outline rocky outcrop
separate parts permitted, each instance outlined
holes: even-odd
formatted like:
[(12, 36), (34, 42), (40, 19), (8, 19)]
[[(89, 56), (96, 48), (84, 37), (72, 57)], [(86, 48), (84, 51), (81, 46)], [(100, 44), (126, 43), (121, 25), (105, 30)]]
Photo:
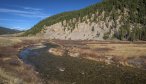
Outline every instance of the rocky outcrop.
[[(99, 16), (99, 13), (98, 12), (94, 14), (93, 13), (89, 20), (89, 16), (86, 16), (81, 19), (85, 21), (76, 20), (78, 19), (76, 18), (70, 19), (69, 21), (63, 20), (65, 21), (54, 24), (50, 26), (45, 26), (44, 24), (44, 28), (41, 32), (41, 34), (44, 38), (53, 39), (70, 40), (99, 40), (112, 39), (116, 33), (117, 32), (119, 31), (119, 27), (120, 29), (124, 24), (122, 20), (126, 20), (127, 15), (127, 11), (126, 8), (124, 12), (118, 11), (117, 12), (118, 15), (116, 20), (110, 19), (113, 17), (111, 16), (106, 17), (104, 10)], [(133, 26), (133, 24), (128, 24), (131, 25), (131, 29)], [(122, 14), (125, 14), (123, 17)]]
[[(103, 40), (104, 34), (108, 32), (111, 32), (110, 34), (112, 35), (114, 33), (111, 33), (115, 31), (113, 30), (111, 31), (111, 28), (108, 27), (113, 25), (113, 21), (112, 20), (110, 21), (109, 22), (107, 17), (106, 22), (104, 21), (99, 20), (99, 19), (104, 18), (101, 16), (103, 15), (99, 16), (99, 18), (96, 18), (100, 21), (96, 22), (98, 23), (94, 22), (90, 22), (89, 18), (88, 20), (87, 18), (87, 23), (86, 21), (82, 22), (78, 21), (75, 23), (74, 22), (75, 28), (70, 27), (68, 24), (70, 22), (63, 21), (64, 23), (59, 22), (59, 23), (54, 24), (50, 26), (46, 26), (44, 30), (42, 30), (42, 31), (44, 38), (55, 39), (70, 40)], [(74, 21), (75, 18), (71, 20), (72, 21)], [(93, 15), (94, 17), (94, 14)], [(68, 26), (65, 26), (66, 25)]]
[(57, 56), (63, 56), (65, 52), (66, 51), (60, 48), (51, 48), (47, 51), (50, 53)]

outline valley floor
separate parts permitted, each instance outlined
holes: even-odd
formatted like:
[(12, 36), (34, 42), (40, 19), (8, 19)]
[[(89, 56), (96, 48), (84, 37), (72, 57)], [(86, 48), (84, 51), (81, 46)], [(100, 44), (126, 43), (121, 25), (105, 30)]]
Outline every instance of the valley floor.
[[(69, 74), (73, 76), (71, 77), (61, 74), (57, 76), (56, 76), (58, 72), (56, 71), (55, 73), (55, 71), (51, 73), (47, 72), (48, 70), (50, 67), (55, 68), (51, 66), (53, 65), (49, 65), (44, 62), (48, 62), (51, 63), (55, 66), (54, 64), (58, 64), (57, 62), (53, 61), (53, 59), (57, 59), (59, 63), (68, 62), (65, 59), (72, 61), (71, 64), (66, 65), (70, 69), (72, 65), (77, 64), (74, 61), (78, 63), (78, 58), (83, 59), (85, 59), (93, 61), (95, 61), (92, 63), (88, 63), (90, 64), (96, 64), (94, 63), (95, 62), (100, 62), (106, 64), (104, 65), (109, 67), (101, 68), (102, 69), (106, 71), (106, 70), (111, 69), (111, 68), (113, 64), (115, 65), (116, 63), (116, 67), (120, 66), (131, 67), (126, 69), (126, 70), (129, 70), (124, 73), (126, 73), (130, 72), (129, 77), (135, 77), (137, 78), (133, 78), (137, 80), (137, 84), (145, 84), (146, 71), (146, 42), (142, 42), (112, 41), (75, 41), (67, 40), (69, 41), (63, 40), (49, 40), (37, 38), (19, 37), (0, 37), (0, 84), (21, 84), (19, 83), (28, 84), (39, 84), (43, 83), (41, 79), (45, 77), (46, 77), (47, 79), (49, 74), (52, 78), (57, 77), (56, 80), (61, 80), (61, 82), (64, 82), (64, 79), (58, 77), (60, 77), (61, 76), (73, 78), (72, 77), (79, 77), (73, 75), (72, 69)], [(37, 68), (38, 72), (35, 71), (32, 66), (24, 63), (19, 57), (19, 52), (24, 48), (31, 45), (37, 44), (39, 43), (43, 44), (45, 43), (49, 43), (59, 46), (57, 47), (50, 47), (45, 53), (46, 56), (38, 57), (34, 58), (36, 57), (29, 58), (32, 62), (36, 63), (41, 62), (39, 63), (45, 64), (43, 66), (40, 64), (36, 64), (39, 65), (35, 68)], [(89, 64), (85, 61), (78, 65), (81, 67), (83, 63), (83, 66), (85, 66)], [(50, 54), (56, 57), (54, 58), (55, 57), (48, 58), (48, 57), (49, 53)], [(69, 58), (67, 58), (63, 56), (68, 56), (72, 58), (73, 60)], [(42, 67), (44, 66), (44, 70), (42, 70), (38, 67)], [(74, 83), (71, 84), (75, 84), (76, 82), (74, 82), (69, 79), (66, 79)], [(54, 82), (54, 84), (64, 84), (62, 83)], [(63, 60), (63, 62), (59, 60), (61, 56)], [(120, 81), (121, 83), (112, 83), (115, 84), (121, 84), (122, 82)], [(119, 70), (121, 69), (116, 69), (120, 72), (118, 73), (122, 74)], [(79, 68), (79, 66), (75, 66), (75, 68)], [(91, 69), (94, 69), (94, 66), (92, 66)], [(78, 84), (82, 84), (82, 82), (78, 81), (80, 83)], [(75, 78), (75, 81), (76, 81), (79, 80)], [(124, 70), (126, 68), (124, 68), (120, 68)], [(62, 69), (58, 69), (62, 71), (64, 70)], [(86, 68), (88, 72), (88, 68), (86, 67)], [(93, 70), (89, 70), (89, 72), (92, 71)], [(100, 75), (99, 77), (104, 77)], [(130, 84), (135, 84), (131, 82)], [(47, 59), (51, 59), (52, 60), (47, 60)], [(47, 52), (48, 54), (47, 56), (46, 54)], [(75, 69), (73, 68), (73, 70), (77, 70)], [(46, 75), (46, 73), (48, 73), (48, 75)], [(48, 65), (49, 68), (47, 68)], [(55, 70), (57, 69), (52, 69)], [(79, 70), (81, 69), (76, 69)], [(139, 72), (134, 72), (137, 71)], [(56, 74), (55, 76), (53, 75)], [(130, 75), (133, 74), (135, 75)], [(127, 77), (129, 76), (124, 76)]]

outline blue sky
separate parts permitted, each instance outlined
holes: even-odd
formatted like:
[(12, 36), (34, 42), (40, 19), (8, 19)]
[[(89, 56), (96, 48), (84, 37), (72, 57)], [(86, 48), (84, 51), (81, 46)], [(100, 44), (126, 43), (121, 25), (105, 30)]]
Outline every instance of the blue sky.
[(12, 28), (22, 30), (26, 30), (30, 28), (36, 24), (41, 20), (45, 18), (53, 15), (56, 14), (67, 11), (76, 10), (83, 8), (90, 5), (102, 1), (100, 0), (0, 0), (0, 26)]

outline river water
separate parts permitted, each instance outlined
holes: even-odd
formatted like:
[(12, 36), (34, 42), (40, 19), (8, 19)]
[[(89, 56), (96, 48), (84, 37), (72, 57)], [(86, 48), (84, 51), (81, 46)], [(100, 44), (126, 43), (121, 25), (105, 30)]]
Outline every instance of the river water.
[(51, 48), (60, 47), (58, 46), (50, 43), (46, 43), (46, 44), (33, 45), (33, 46), (24, 49), (19, 53), (20, 57), (25, 63), (33, 65), (35, 68), (40, 74), (40, 75), (44, 80), (46, 84), (146, 84), (146, 72), (142, 70), (129, 67), (120, 66), (115, 64), (107, 65), (103, 63), (92, 61), (86, 59), (80, 58), (75, 58), (68, 56), (55, 56), (49, 53), (48, 50)]

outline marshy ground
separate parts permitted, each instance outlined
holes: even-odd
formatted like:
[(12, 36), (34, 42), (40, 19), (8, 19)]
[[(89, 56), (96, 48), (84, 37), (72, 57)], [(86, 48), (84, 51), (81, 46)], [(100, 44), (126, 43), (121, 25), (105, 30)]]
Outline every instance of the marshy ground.
[[(0, 83), (5, 84), (17, 84), (21, 83), (28, 84), (38, 84), (42, 83), (51, 84), (146, 84), (146, 66), (146, 42), (137, 42), (131, 43), (132, 42), (99, 41), (74, 41), (52, 40), (45, 40), (33, 38), (34, 39), (30, 38), (15, 37), (11, 38), (0, 38), (0, 74)], [(20, 53), (24, 53), (25, 58), (22, 58)], [(53, 53), (49, 52), (50, 49), (52, 49)], [(21, 52), (27, 50), (25, 49), (30, 49), (26, 52)], [(31, 67), (34, 66), (34, 68)], [(19, 50), (22, 49), (21, 51)]]

